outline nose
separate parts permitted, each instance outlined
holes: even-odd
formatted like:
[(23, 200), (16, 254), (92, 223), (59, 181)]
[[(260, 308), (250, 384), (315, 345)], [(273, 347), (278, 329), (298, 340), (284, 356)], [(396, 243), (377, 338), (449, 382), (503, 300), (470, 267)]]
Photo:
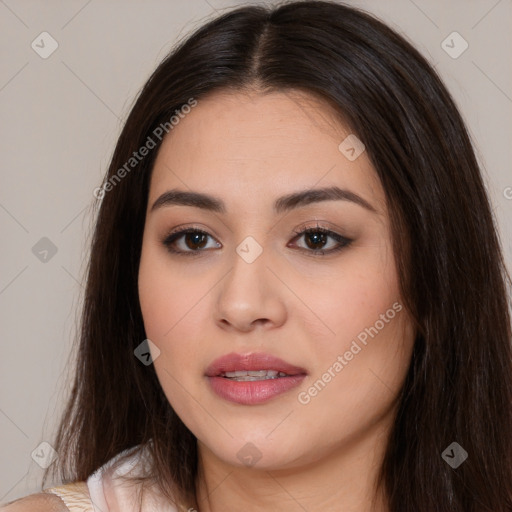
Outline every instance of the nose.
[(279, 273), (275, 263), (271, 261), (270, 251), (263, 250), (259, 256), (253, 261), (242, 256), (238, 252), (234, 252), (231, 269), (219, 283), (216, 301), (216, 323), (225, 330), (235, 330), (243, 332), (248, 332), (257, 328), (271, 329), (281, 326), (285, 321), (287, 312), (286, 307), (286, 287), (278, 277)]

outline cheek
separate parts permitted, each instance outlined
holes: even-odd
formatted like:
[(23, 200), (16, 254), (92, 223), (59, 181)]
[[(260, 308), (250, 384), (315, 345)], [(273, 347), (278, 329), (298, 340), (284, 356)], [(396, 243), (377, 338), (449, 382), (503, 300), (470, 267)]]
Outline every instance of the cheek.
[(303, 304), (296, 313), (297, 317), (305, 332), (315, 339), (315, 352), (331, 356), (349, 349), (351, 342), (359, 336), (364, 339), (365, 329), (371, 328), (378, 321), (377, 327), (381, 328), (381, 315), (385, 315), (385, 320), (390, 320), (383, 331), (390, 331), (396, 315), (392, 307), (395, 302), (399, 302), (399, 287), (393, 259), (384, 256), (379, 248), (370, 248), (363, 256), (361, 251), (350, 253), (337, 268), (318, 276), (313, 280), (297, 280), (297, 295), (303, 299)]
[(178, 410), (186, 414), (186, 408), (190, 406), (190, 395), (183, 392), (183, 385), (190, 390), (196, 385), (198, 366), (202, 351), (198, 348), (200, 343), (205, 337), (205, 331), (208, 299), (207, 292), (214, 286), (207, 268), (201, 271), (198, 265), (194, 265), (194, 271), (188, 270), (186, 263), (179, 267), (171, 263), (167, 254), (158, 247), (149, 244), (142, 249), (138, 282), (140, 303), (146, 335), (159, 349), (159, 355), (154, 360), (154, 367), (161, 385), (170, 403)]
[(205, 292), (205, 284), (203, 279), (197, 275), (178, 270), (170, 265), (169, 257), (160, 248), (147, 244), (142, 250), (138, 281), (139, 297), (141, 309), (147, 336), (159, 345), (174, 336), (174, 332), (183, 324), (192, 322), (197, 312), (196, 308)]
[(301, 317), (302, 329), (309, 334), (311, 366), (315, 371), (302, 390), (301, 402), (316, 417), (331, 422), (335, 416), (337, 424), (343, 424), (348, 431), (356, 425), (370, 421), (388, 408), (401, 387), (410, 359), (413, 342), (413, 335), (409, 319), (401, 302), (395, 264), (385, 246), (369, 248), (363, 258), (360, 253), (345, 259), (339, 270), (309, 286), (304, 285), (300, 292), (302, 297), (307, 297), (308, 314)]

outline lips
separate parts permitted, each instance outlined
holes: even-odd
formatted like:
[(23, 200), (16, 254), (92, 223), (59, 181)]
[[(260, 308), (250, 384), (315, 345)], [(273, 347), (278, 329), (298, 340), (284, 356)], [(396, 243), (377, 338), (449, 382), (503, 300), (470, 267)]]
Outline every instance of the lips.
[[(300, 385), (306, 377), (307, 371), (303, 368), (295, 366), (268, 354), (256, 353), (242, 355), (234, 353), (230, 353), (215, 360), (206, 370), (205, 374), (211, 390), (221, 399), (240, 405), (251, 406), (263, 404), (273, 399), (283, 395)], [(236, 372), (243, 374), (250, 371), (251, 376), (237, 376)], [(254, 372), (258, 372), (255, 377)]]
[(206, 370), (205, 375), (209, 377), (219, 377), (224, 376), (226, 372), (271, 370), (284, 373), (288, 376), (301, 375), (306, 375), (307, 371), (303, 368), (292, 365), (281, 359), (264, 353), (254, 353), (242, 355), (235, 353), (229, 353), (217, 359), (210, 364)]

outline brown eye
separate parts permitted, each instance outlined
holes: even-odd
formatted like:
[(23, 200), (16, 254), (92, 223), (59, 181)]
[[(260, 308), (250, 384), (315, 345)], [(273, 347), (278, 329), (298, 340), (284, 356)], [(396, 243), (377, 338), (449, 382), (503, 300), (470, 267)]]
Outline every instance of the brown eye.
[[(215, 241), (211, 235), (203, 230), (188, 228), (169, 234), (162, 242), (169, 252), (179, 255), (197, 255), (209, 249), (220, 248), (222, 245)], [(306, 251), (313, 255), (321, 255), (334, 253), (341, 250), (349, 245), (353, 241), (333, 231), (318, 226), (296, 232), (295, 241), (304, 238), (305, 247), (299, 247), (302, 251)], [(208, 247), (209, 239), (214, 241), (213, 246)]]
[(196, 229), (187, 229), (172, 233), (165, 238), (162, 243), (171, 253), (191, 255), (195, 253), (203, 252), (203, 248), (207, 247), (208, 239), (212, 236), (203, 231)]
[[(309, 249), (312, 254), (317, 255), (322, 255), (337, 252), (348, 246), (353, 241), (330, 230), (317, 226), (318, 227), (311, 228), (296, 232), (297, 236), (295, 239), (304, 238), (306, 246), (305, 250)], [(329, 239), (333, 240), (337, 243), (330, 243), (333, 247), (325, 249), (326, 246), (329, 245)]]
[(206, 245), (207, 235), (202, 233), (193, 232), (189, 232), (184, 235), (184, 240), (187, 247), (193, 250), (201, 249)]
[(324, 249), (323, 248), (327, 241), (329, 236), (324, 233), (320, 232), (309, 232), (304, 235), (306, 243), (308, 247), (314, 250)]

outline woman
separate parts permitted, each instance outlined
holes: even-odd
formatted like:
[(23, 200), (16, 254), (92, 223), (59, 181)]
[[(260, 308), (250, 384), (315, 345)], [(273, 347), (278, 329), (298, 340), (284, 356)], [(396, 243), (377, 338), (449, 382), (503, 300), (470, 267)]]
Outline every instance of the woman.
[(75, 385), (55, 443), (63, 485), (17, 501), (4, 510), (93, 510), (218, 510), (495, 511), (512, 510), (512, 360), (506, 272), (486, 193), (467, 131), (450, 95), (426, 60), (401, 37), (370, 15), (344, 5), (324, 2), (300, 2), (269, 9), (245, 6), (219, 17), (198, 30), (160, 64), (142, 90), (119, 139), (105, 182), (94, 194), (101, 200), (92, 244)]

